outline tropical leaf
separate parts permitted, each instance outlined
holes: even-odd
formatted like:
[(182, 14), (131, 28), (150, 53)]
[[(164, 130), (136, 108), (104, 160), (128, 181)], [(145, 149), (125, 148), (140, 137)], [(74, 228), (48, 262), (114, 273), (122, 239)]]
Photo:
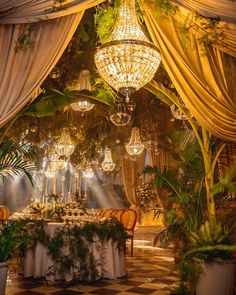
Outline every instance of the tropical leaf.
[(32, 175), (36, 168), (32, 161), (36, 159), (36, 155), (32, 149), (28, 144), (24, 143), (16, 144), (11, 141), (7, 141), (0, 144), (0, 177), (4, 182), (8, 179), (12, 179), (16, 176), (23, 174), (27, 176), (32, 184), (33, 186), (33, 180)]

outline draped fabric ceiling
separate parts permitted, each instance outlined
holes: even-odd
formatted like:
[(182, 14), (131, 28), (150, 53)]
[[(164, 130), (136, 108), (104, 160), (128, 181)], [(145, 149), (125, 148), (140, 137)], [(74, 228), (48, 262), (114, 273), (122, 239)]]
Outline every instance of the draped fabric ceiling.
[[(41, 0), (6, 0), (0, 2), (0, 62), (1, 66), (0, 71), (0, 127), (4, 125), (7, 121), (17, 114), (38, 90), (41, 84), (56, 64), (72, 37), (79, 23), (85, 9), (92, 7), (103, 1), (85, 0), (66, 1), (63, 9), (58, 9), (55, 5), (55, 1)], [(33, 29), (29, 42), (33, 42), (33, 47), (26, 50), (16, 50), (19, 37), (27, 34), (30, 24), (34, 22)]]
[[(236, 141), (236, 86), (235, 82), (236, 78), (236, 14), (232, 13), (236, 8), (236, 3), (229, 1), (208, 1), (199, 0), (185, 1), (179, 0), (175, 2), (186, 4), (184, 8), (180, 5), (174, 14), (165, 16), (158, 14), (158, 8), (154, 1), (148, 1), (148, 5), (144, 3), (145, 19), (148, 30), (154, 43), (159, 47), (161, 54), (163, 63), (176, 89), (187, 107), (203, 127), (216, 136), (228, 141)], [(220, 21), (218, 25), (223, 32), (222, 38), (219, 36), (213, 40), (212, 46), (203, 42), (199, 42), (199, 38), (206, 37), (206, 31), (199, 25), (203, 20), (198, 18), (194, 24), (193, 12), (185, 7), (194, 10), (198, 9), (206, 15), (214, 17), (218, 10), (222, 12), (224, 20), (228, 20), (232, 22), (224, 22)], [(190, 26), (187, 31), (187, 39), (183, 41), (179, 28), (187, 23)]]

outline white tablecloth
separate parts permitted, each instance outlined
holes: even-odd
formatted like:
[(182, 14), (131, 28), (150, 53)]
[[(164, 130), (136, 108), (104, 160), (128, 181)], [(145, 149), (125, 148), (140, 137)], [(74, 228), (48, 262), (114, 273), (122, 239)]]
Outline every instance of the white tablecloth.
[[(106, 243), (97, 242), (91, 243), (88, 242), (89, 249), (93, 254), (94, 258), (98, 261), (97, 269), (98, 275), (97, 279), (102, 277), (105, 278), (113, 279), (127, 275), (126, 274), (125, 261), (124, 252), (118, 249), (116, 241), (115, 243), (110, 240)], [(28, 249), (24, 258), (23, 272), (25, 277), (32, 277), (36, 278), (45, 277), (49, 280), (53, 281), (57, 279), (64, 279), (67, 281), (71, 281), (73, 278), (73, 269), (69, 272), (62, 274), (57, 272), (56, 275), (48, 274), (48, 270), (55, 264), (50, 257), (47, 250), (41, 243), (37, 243), (36, 248), (34, 249)], [(59, 228), (64, 226), (64, 224), (58, 223), (49, 223), (45, 226), (45, 230), (50, 236)], [(64, 253), (68, 252), (68, 248), (66, 247), (62, 249)]]

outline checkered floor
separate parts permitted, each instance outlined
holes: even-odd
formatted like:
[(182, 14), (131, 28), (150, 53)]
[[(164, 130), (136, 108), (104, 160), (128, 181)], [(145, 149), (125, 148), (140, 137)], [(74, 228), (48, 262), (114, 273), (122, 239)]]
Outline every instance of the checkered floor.
[(92, 283), (87, 284), (67, 285), (64, 282), (48, 283), (44, 280), (26, 279), (20, 277), (12, 279), (11, 283), (7, 286), (6, 295), (40, 295), (44, 294), (49, 295), (64, 295), (87, 294), (113, 295), (118, 294), (159, 294), (157, 295), (171, 294), (171, 292), (178, 284), (176, 273), (173, 269), (174, 267), (173, 259), (171, 257), (170, 251), (151, 247), (141, 241), (136, 241), (135, 244), (133, 257), (129, 257), (127, 252), (126, 264), (127, 268), (127, 277), (125, 278), (114, 280), (102, 280)]

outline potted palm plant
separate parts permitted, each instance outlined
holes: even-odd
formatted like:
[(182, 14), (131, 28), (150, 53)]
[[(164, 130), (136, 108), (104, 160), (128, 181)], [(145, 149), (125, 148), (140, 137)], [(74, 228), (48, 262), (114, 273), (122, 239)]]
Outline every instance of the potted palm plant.
[(17, 233), (20, 228), (18, 222), (6, 223), (8, 222), (1, 222), (0, 225), (0, 295), (4, 295), (5, 293), (6, 283), (8, 271), (8, 262), (17, 251), (19, 249), (20, 243), (18, 238), (17, 237)]

